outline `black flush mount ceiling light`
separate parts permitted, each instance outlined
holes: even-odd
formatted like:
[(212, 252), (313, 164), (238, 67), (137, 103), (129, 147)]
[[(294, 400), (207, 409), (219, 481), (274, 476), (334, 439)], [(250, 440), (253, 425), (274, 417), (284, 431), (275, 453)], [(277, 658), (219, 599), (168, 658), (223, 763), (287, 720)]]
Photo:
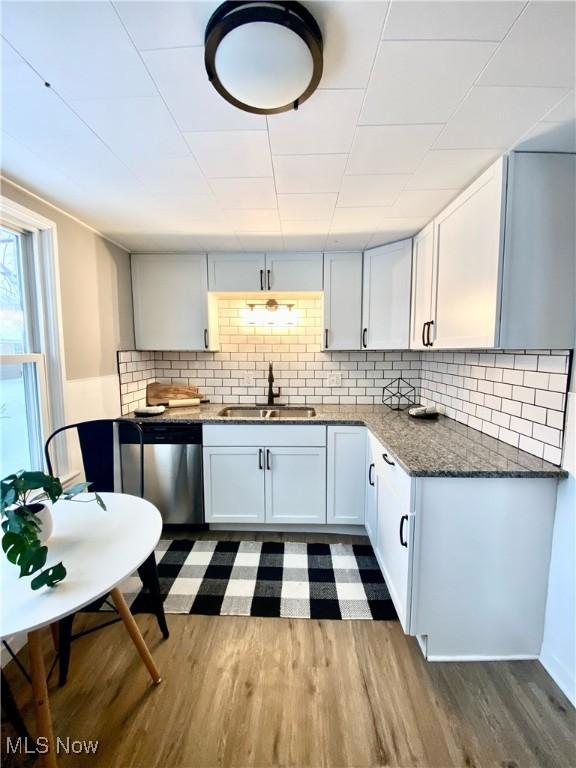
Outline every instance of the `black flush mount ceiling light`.
[(311, 13), (298, 2), (240, 2), (223, 2), (208, 21), (205, 34), (205, 64), (210, 82), (222, 97), (237, 108), (256, 114), (273, 114), (293, 110), (312, 95), (320, 82), (323, 66), (323, 43), (320, 28)]

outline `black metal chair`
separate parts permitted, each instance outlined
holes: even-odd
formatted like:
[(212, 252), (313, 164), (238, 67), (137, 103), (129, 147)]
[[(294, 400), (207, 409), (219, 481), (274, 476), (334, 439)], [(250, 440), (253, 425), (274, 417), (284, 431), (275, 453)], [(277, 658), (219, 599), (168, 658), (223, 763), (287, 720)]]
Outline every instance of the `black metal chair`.
[[(50, 435), (45, 445), (45, 456), (48, 472), (53, 475), (53, 468), (50, 452), (50, 446), (55, 437), (70, 430), (77, 430), (85, 478), (90, 484), (90, 490), (97, 492), (115, 492), (115, 444), (121, 443), (123, 434), (127, 434), (130, 430), (136, 433), (140, 448), (140, 471), (139, 496), (144, 497), (144, 445), (142, 429), (138, 424), (120, 419), (102, 419), (68, 425), (57, 430)], [(114, 623), (120, 619), (109, 621), (74, 635), (72, 633), (74, 614), (60, 620), (57, 625), (56, 640), (59, 659), (59, 686), (66, 684), (70, 660), (71, 640)], [(152, 553), (137, 570), (143, 584), (149, 591), (157, 621), (164, 638), (169, 638), (169, 632), (165, 617), (154, 552)], [(118, 432), (118, 442), (115, 441), (115, 425)], [(90, 606), (83, 610), (90, 610)]]

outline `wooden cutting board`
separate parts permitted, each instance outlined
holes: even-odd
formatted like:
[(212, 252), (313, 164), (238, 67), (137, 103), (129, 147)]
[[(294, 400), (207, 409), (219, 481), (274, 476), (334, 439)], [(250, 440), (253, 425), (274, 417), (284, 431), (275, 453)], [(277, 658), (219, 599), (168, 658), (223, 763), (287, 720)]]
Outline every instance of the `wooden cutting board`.
[(197, 386), (158, 383), (154, 382), (147, 385), (146, 394), (147, 405), (156, 405), (167, 404), (171, 400), (188, 399), (201, 397)]

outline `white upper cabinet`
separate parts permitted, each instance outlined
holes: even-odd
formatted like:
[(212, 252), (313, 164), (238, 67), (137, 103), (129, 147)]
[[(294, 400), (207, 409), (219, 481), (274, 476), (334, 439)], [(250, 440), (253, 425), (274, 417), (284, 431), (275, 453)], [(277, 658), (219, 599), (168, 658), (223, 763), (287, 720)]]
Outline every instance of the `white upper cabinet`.
[(308, 253), (266, 253), (266, 289), (274, 291), (321, 291), (323, 286), (322, 252)]
[(210, 253), (208, 257), (208, 290), (219, 292), (256, 291), (265, 289), (265, 253)]
[(135, 345), (138, 350), (202, 350), (214, 347), (215, 339), (210, 337), (207, 286), (207, 266), (205, 254), (132, 254), (131, 263), (134, 313)]
[(362, 332), (361, 343), (363, 348), (379, 350), (396, 349), (407, 349), (409, 344), (412, 239), (409, 239), (364, 251), (363, 297), (362, 304)]
[(436, 313), (431, 340), (437, 348), (479, 348), (495, 346), (498, 320), (499, 302), (498, 290), (503, 226), (503, 196), (505, 192), (505, 160), (501, 158), (448, 206), (435, 220), (435, 230), (437, 254), (436, 297)]
[(324, 349), (335, 350), (354, 350), (360, 348), (362, 304), (362, 252), (335, 252), (324, 254), (324, 331), (322, 341)]
[(213, 253), (208, 255), (208, 285), (210, 291), (221, 292), (260, 291), (321, 291), (323, 286), (322, 261), (322, 253), (278, 253)]
[(410, 347), (414, 349), (422, 349), (428, 346), (428, 335), (433, 334), (433, 321), (434, 313), (432, 303), (435, 266), (434, 235), (434, 224), (431, 223), (415, 237), (413, 243), (412, 268), (412, 301)]
[(462, 193), (415, 238), (410, 346), (416, 350), (425, 346), (440, 349), (498, 348), (559, 349), (571, 348), (574, 342), (575, 318), (576, 247), (574, 221), (576, 178), (576, 156), (567, 154), (515, 152), (498, 160)]

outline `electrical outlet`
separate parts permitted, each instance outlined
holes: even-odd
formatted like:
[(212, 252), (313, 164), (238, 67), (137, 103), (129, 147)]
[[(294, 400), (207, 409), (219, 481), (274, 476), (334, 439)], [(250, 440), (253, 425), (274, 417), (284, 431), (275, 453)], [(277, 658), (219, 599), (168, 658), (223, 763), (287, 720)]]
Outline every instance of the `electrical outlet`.
[(333, 372), (328, 375), (327, 380), (328, 386), (333, 387), (340, 387), (342, 384), (342, 376), (341, 372)]
[(254, 387), (255, 383), (255, 376), (253, 372), (247, 372), (244, 374), (243, 381), (243, 385), (246, 387)]

